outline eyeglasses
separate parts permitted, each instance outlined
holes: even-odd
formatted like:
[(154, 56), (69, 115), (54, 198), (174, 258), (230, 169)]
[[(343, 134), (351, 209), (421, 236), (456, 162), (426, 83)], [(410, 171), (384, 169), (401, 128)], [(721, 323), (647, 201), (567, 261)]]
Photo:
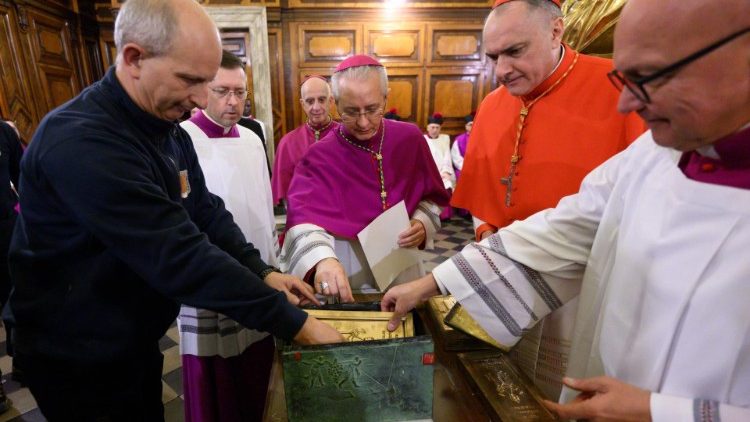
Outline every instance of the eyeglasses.
[(362, 116), (371, 121), (378, 117), (381, 117), (383, 114), (383, 106), (379, 106), (372, 109), (366, 109), (362, 111), (344, 110), (339, 113), (343, 121), (351, 121), (358, 120)]
[(239, 100), (243, 100), (248, 96), (248, 91), (244, 89), (240, 89), (232, 90), (225, 88), (209, 88), (219, 99), (223, 99), (230, 95), (234, 95)]
[(672, 64), (651, 74), (633, 80), (616, 69), (609, 72), (607, 76), (614, 86), (621, 92), (625, 86), (639, 101), (645, 104), (651, 103), (651, 100), (646, 90), (644, 85), (669, 74), (685, 66), (710, 53), (733, 40), (749, 32), (750, 32), (750, 27), (749, 27), (732, 34)]

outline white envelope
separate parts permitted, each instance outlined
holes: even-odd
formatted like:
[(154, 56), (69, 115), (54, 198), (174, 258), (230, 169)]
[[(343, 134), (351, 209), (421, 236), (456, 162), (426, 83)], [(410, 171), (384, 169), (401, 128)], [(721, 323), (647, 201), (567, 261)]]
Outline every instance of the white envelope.
[(398, 247), (398, 235), (410, 227), (410, 220), (403, 200), (397, 204), (385, 211), (375, 219), (365, 228), (359, 232), (357, 236), (373, 274), (377, 285), (380, 291), (384, 291), (402, 271), (419, 263), (421, 256), (417, 249), (406, 249)]

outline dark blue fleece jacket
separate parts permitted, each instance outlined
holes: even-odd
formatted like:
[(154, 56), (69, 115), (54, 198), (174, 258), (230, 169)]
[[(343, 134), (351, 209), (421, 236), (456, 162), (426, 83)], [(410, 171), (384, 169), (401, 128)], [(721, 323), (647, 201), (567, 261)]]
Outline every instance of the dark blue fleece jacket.
[[(198, 159), (188, 136), (177, 124), (156, 118), (140, 109), (126, 94), (111, 67), (104, 78), (44, 118), (22, 160), (20, 188), (21, 212), (11, 244), (10, 263), (16, 290), (9, 301), (17, 322), (16, 345), (17, 352), (86, 363), (112, 362), (150, 352), (177, 315), (180, 303), (221, 312), (245, 325), (289, 340), (299, 331), (307, 315), (287, 302), (285, 295), (265, 285), (256, 275), (267, 268), (256, 249), (247, 242), (220, 199), (207, 190)], [(186, 176), (190, 189), (186, 196), (181, 193), (180, 173)]]

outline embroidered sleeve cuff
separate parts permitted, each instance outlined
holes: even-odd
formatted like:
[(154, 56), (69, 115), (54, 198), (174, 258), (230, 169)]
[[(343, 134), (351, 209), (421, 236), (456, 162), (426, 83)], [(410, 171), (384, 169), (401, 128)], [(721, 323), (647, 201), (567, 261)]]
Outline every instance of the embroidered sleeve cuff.
[(280, 258), (281, 269), (300, 278), (304, 277), (320, 260), (327, 258), (336, 258), (334, 247), (334, 238), (320, 227), (310, 224), (306, 224), (292, 227), (287, 233), (281, 257)]
[(433, 249), (435, 236), (441, 225), (439, 216), (440, 212), (440, 207), (429, 201), (421, 201), (413, 214), (412, 218), (421, 221), (425, 229), (426, 235), (424, 245), (424, 249)]

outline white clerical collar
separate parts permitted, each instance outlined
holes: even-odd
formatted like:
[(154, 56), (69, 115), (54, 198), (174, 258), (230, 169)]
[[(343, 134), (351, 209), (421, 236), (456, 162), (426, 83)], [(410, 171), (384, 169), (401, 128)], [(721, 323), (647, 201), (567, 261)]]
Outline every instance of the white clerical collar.
[(226, 135), (229, 133), (236, 124), (236, 123), (232, 125), (229, 127), (224, 126), (217, 122), (213, 119), (203, 110), (201, 110), (201, 111), (206, 118), (217, 126), (222, 128), (223, 130), (223, 134)]
[(564, 58), (565, 54), (565, 48), (561, 43), (560, 50), (560, 57), (557, 64), (556, 65), (552, 70), (545, 78), (545, 80), (551, 76), (558, 69), (562, 62)]

